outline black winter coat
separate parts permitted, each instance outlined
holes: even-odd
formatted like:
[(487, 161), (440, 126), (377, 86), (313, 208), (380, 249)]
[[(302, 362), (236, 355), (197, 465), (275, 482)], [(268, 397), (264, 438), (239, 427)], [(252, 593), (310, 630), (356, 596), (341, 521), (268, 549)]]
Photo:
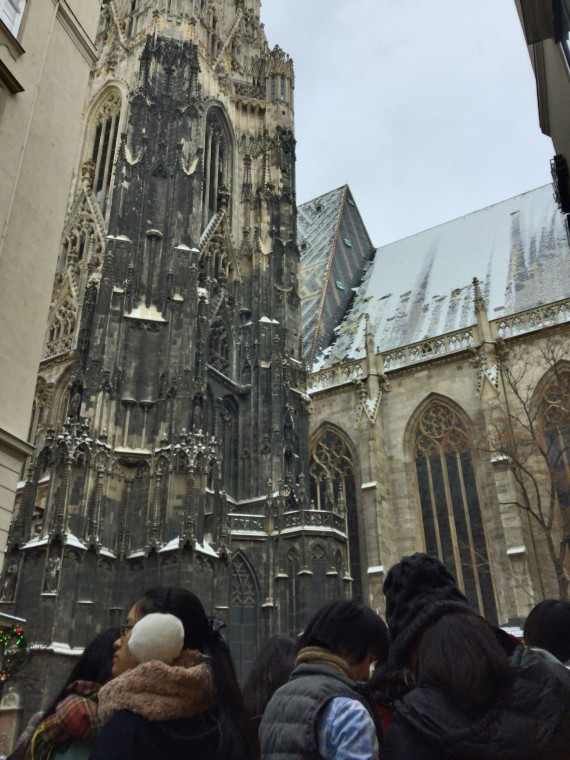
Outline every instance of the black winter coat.
[(570, 672), (563, 666), (546, 662), (539, 654), (518, 646), (509, 657), (514, 679), (512, 687), (483, 715), (475, 717), (468, 716), (440, 690), (434, 687), (419, 685), (394, 705), (394, 714), (381, 751), (381, 757), (385, 760), (570, 760)]
[(169, 760), (230, 760), (218, 753), (220, 742), (220, 731), (219, 722), (212, 712), (193, 717), (164, 721), (150, 721), (128, 710), (122, 710), (113, 715), (104, 726), (90, 756), (90, 760), (155, 760), (160, 757)]

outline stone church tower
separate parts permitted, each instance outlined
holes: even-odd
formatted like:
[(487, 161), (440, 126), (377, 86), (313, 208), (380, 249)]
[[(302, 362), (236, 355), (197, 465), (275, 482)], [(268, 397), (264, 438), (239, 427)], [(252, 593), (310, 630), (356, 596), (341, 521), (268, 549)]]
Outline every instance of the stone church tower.
[(108, 0), (103, 6), (85, 116), (84, 138), (71, 191), (31, 425), (36, 447), (11, 530), (2, 586), (2, 610), (27, 620), (31, 638), (45, 647), (33, 662), (36, 693), (62, 669), (62, 658), (78, 649), (101, 627), (119, 624), (143, 589), (161, 583), (194, 588), (208, 609), (227, 621), (229, 641), (241, 673), (245, 673), (261, 640), (278, 631), (294, 634), (323, 599), (350, 594), (351, 582), (344, 494), (329, 483), (318, 511), (310, 503), (305, 484), (308, 402), (300, 343), (299, 252), (296, 239), (293, 61), (278, 47), (270, 51), (259, 17), (260, 0)]

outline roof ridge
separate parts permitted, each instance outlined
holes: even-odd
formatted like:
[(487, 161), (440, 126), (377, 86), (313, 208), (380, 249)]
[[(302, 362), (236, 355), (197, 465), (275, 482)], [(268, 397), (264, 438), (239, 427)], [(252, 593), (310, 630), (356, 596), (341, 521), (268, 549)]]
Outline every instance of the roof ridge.
[(482, 208), (479, 208), (448, 220), (405, 236), (379, 246), (375, 246), (376, 251), (423, 234), (425, 233), (467, 218), (483, 212), (522, 197), (538, 191), (548, 187), (552, 187), (552, 182), (496, 202)]
[(306, 201), (300, 204), (298, 204), (298, 208), (304, 207), (314, 203), (328, 196), (330, 196), (341, 191), (345, 191), (350, 186), (346, 183), (338, 187)]

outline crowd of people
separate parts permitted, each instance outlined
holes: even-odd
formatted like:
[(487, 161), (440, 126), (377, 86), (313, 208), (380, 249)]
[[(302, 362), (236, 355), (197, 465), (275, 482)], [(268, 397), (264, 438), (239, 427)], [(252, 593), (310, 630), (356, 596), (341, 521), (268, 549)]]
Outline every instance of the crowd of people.
[(309, 620), (297, 641), (281, 635), (266, 642), (241, 689), (238, 683), (232, 659), (221, 632), (224, 623), (207, 615), (200, 600), (190, 590), (162, 587), (149, 590), (133, 605), (121, 630), (103, 631), (86, 648), (63, 687), (44, 713), (33, 716), (9, 760), (172, 760), (416, 760), (570, 760), (570, 638), (570, 602), (547, 600), (533, 608), (524, 627), (524, 643), (477, 615), (443, 563), (422, 553), (404, 558), (392, 568), (385, 579), (386, 623), (370, 607), (350, 600), (329, 602)]

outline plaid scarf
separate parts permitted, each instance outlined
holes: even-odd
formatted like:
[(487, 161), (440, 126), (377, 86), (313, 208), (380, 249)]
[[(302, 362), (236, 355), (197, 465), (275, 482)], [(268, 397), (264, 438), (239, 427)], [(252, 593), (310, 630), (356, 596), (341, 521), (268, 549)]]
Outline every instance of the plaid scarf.
[(74, 739), (78, 739), (93, 743), (102, 724), (98, 716), (97, 701), (97, 693), (101, 684), (79, 680), (70, 684), (67, 690), (68, 695), (57, 704), (54, 712), (41, 722), (33, 735), (26, 754), (26, 760), (51, 760), (54, 750), (64, 742)]

